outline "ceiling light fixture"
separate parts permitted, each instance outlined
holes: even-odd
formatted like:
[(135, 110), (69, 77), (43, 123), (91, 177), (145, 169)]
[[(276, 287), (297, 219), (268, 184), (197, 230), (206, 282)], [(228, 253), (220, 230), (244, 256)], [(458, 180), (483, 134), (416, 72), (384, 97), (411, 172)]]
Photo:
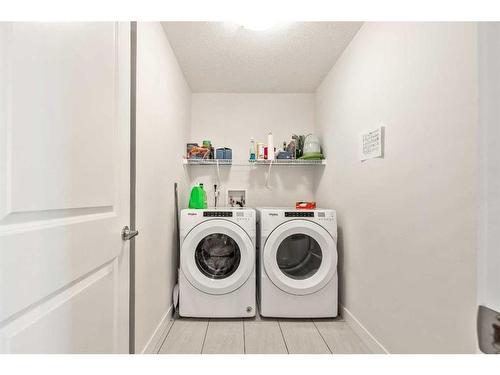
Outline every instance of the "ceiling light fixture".
[(243, 28), (254, 31), (264, 31), (272, 28), (278, 23), (273, 21), (262, 19), (257, 19), (253, 20), (248, 20), (240, 22), (237, 23), (243, 27)]

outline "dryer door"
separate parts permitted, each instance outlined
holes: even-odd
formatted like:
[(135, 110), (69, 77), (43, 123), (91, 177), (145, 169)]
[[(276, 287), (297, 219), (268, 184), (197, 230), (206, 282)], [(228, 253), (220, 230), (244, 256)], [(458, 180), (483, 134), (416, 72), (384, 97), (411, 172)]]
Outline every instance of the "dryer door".
[(240, 227), (231, 221), (215, 219), (203, 222), (190, 231), (183, 242), (181, 249), (181, 270), (192, 285), (203, 292), (211, 294), (224, 294), (232, 292), (242, 286), (248, 279), (254, 269), (255, 257), (255, 247), (247, 233)]
[(291, 220), (277, 227), (269, 236), (264, 246), (263, 253), (263, 261), (266, 274), (276, 286), (285, 292), (297, 295), (304, 295), (316, 292), (325, 286), (336, 273), (337, 259), (336, 240), (321, 226), (313, 222), (305, 220)]

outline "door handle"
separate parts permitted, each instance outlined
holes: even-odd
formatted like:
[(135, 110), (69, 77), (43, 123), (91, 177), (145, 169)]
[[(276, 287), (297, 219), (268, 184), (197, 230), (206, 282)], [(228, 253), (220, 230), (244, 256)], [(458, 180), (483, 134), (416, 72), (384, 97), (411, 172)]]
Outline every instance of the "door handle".
[(481, 305), (478, 310), (477, 325), (479, 349), (484, 353), (493, 354), (500, 354), (500, 313), (487, 307)]
[(139, 234), (138, 230), (129, 230), (131, 229), (127, 226), (125, 226), (122, 230), (121, 234), (122, 240), (127, 241), (125, 240), (130, 240)]

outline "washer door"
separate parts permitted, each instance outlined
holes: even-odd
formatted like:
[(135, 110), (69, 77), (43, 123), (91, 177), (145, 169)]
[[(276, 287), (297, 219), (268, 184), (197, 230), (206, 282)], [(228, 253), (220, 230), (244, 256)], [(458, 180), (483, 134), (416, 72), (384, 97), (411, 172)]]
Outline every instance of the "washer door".
[(248, 279), (254, 267), (255, 259), (255, 248), (247, 233), (240, 226), (225, 220), (209, 220), (198, 225), (190, 231), (183, 242), (181, 249), (181, 270), (192, 285), (203, 292), (211, 294), (224, 294), (232, 292), (242, 286)]
[(275, 285), (286, 293), (297, 295), (304, 295), (316, 292), (325, 286), (335, 274), (337, 265), (337, 259), (336, 242), (324, 228), (313, 222), (305, 220), (291, 220), (280, 225), (269, 235), (263, 250), (263, 261), (265, 270), (268, 276)]

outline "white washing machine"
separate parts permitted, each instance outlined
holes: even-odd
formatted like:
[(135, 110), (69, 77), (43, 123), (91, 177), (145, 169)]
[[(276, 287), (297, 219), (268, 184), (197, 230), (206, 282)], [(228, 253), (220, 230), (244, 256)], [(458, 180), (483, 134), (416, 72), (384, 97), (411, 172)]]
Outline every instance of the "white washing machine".
[(255, 316), (256, 304), (256, 275), (255, 270), (256, 246), (256, 214), (254, 209), (185, 209), (181, 211), (180, 224), (180, 243), (181, 241), (179, 280), (179, 315), (185, 317), (250, 317)]
[(302, 210), (283, 208), (257, 208), (258, 230), (258, 297), (261, 316), (269, 317), (304, 318), (336, 317), (338, 312), (338, 286), (337, 263), (337, 224), (335, 211), (326, 209)]

